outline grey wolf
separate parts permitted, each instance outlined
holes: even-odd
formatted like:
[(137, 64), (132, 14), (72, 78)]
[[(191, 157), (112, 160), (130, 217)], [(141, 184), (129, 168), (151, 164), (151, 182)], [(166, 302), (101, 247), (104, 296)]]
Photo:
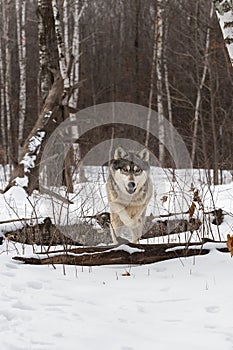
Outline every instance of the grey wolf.
[(110, 208), (110, 227), (113, 243), (118, 244), (127, 241), (135, 243), (141, 238), (143, 231), (146, 209), (152, 195), (153, 189), (152, 182), (150, 178), (149, 151), (145, 148), (139, 152), (125, 151), (122, 147), (118, 147), (115, 151), (114, 158), (110, 163), (109, 168), (109, 175), (106, 187), (108, 200)]

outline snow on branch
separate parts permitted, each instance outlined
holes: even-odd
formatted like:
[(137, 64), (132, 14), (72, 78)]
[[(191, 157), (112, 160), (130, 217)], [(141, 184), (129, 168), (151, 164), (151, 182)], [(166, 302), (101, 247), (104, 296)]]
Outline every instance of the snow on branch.
[(25, 174), (31, 171), (29, 170), (35, 167), (35, 164), (36, 158), (40, 151), (41, 145), (44, 139), (46, 134), (45, 131), (42, 131), (38, 130), (35, 135), (32, 136), (29, 140), (28, 148), (29, 152), (25, 154), (23, 158), (20, 162), (20, 164), (23, 164), (24, 168), (24, 172)]

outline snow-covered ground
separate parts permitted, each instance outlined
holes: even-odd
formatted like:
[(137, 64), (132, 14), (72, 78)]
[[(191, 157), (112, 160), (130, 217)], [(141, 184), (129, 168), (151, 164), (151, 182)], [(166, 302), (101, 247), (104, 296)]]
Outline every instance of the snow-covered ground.
[[(102, 267), (52, 266), (37, 266), (25, 265), (12, 260), (12, 256), (24, 253), (31, 254), (31, 247), (5, 241), (0, 247), (0, 312), (1, 350), (65, 350), (85, 349), (90, 350), (106, 349), (127, 350), (151, 349), (166, 350), (175, 349), (205, 350), (233, 349), (232, 297), (233, 293), (233, 284), (232, 280), (233, 260), (228, 253), (221, 253), (213, 249), (208, 255), (174, 260), (141, 266), (106, 266)], [(220, 235), (224, 239), (228, 233), (233, 235), (233, 184), (229, 178), (225, 184), (212, 189), (212, 195), (207, 191), (203, 181), (199, 178), (200, 189), (207, 208), (211, 209), (213, 205), (211, 197), (214, 196), (216, 208), (222, 208), (227, 214), (218, 231), (215, 225), (210, 224), (212, 231), (210, 238)], [(0, 195), (0, 203), (1, 221), (11, 218), (35, 216), (29, 204), (33, 199), (25, 196), (22, 189), (17, 188), (9, 191), (5, 196)], [(37, 205), (41, 210), (41, 215), (45, 215), (46, 204), (38, 201)], [(0, 224), (3, 233), (10, 228), (9, 224)]]
[[(19, 246), (14, 247), (10, 244), (10, 251), (7, 255), (5, 245), (1, 247), (0, 287), (1, 291), (0, 308), (1, 350), (26, 349), (40, 350), (113, 349), (122, 350), (157, 349), (161, 350), (178, 349), (202, 350), (206, 349), (219, 350), (220, 346), (223, 350), (233, 349), (232, 299), (233, 291), (232, 272), (233, 262), (229, 254), (219, 253), (214, 250), (207, 256), (168, 261), (144, 266), (114, 266), (86, 268), (71, 266), (62, 267), (22, 265), (11, 260), (11, 256), (16, 254)], [(131, 276), (123, 276), (127, 270)]]

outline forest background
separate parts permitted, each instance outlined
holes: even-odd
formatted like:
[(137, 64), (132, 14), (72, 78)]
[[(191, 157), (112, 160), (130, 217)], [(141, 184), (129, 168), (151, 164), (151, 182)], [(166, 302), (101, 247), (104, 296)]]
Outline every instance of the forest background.
[[(215, 170), (214, 183), (222, 182), (218, 169), (233, 169), (233, 145), (232, 141), (233, 129), (232, 117), (233, 101), (233, 74), (232, 67), (211, 1), (161, 0), (99, 0), (95, 1), (77, 0), (70, 1), (64, 0), (53, 1), (47, 0), (0, 0), (0, 15), (2, 19), (0, 26), (0, 163), (17, 165), (23, 150), (23, 145), (37, 121), (49, 92), (55, 81), (58, 73), (63, 77), (62, 92), (57, 104), (68, 108), (69, 112), (74, 113), (89, 106), (107, 102), (130, 102), (152, 108), (170, 120), (183, 138), (192, 158), (194, 167)], [(81, 153), (85, 153), (101, 140), (111, 137), (112, 128), (103, 127), (88, 134), (80, 140)], [(146, 135), (138, 130), (125, 130), (125, 126), (116, 126), (115, 135), (121, 136), (123, 131), (135, 139), (139, 139), (144, 143)], [(166, 155), (161, 153), (156, 140), (152, 140), (147, 145), (160, 160), (163, 166), (171, 166)]]

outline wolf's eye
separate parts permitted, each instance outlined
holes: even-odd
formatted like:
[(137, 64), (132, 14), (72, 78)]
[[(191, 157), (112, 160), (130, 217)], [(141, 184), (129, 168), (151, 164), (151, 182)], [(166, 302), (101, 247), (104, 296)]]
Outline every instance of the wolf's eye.
[(142, 169), (138, 167), (134, 167), (134, 170), (135, 174), (140, 174), (142, 171)]
[(129, 171), (129, 170), (128, 166), (126, 166), (121, 169), (123, 173), (128, 173)]

